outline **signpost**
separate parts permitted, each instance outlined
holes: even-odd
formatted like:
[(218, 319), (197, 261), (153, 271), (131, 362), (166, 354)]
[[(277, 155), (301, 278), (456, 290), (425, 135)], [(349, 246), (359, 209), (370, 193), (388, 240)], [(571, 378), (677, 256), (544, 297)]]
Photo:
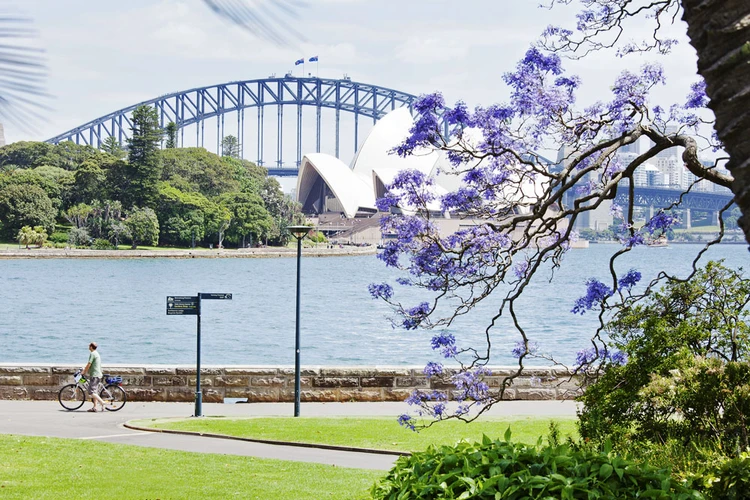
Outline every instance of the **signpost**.
[(200, 374), (201, 336), (201, 299), (232, 300), (232, 293), (199, 293), (195, 296), (167, 296), (166, 311), (167, 315), (197, 315), (197, 347), (196, 370), (195, 417), (202, 417), (202, 396)]

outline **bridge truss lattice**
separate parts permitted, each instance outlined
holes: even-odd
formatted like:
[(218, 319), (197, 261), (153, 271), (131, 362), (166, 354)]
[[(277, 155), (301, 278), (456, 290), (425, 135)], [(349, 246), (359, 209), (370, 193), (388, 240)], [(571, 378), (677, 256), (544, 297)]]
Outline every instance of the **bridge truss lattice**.
[[(288, 173), (296, 172), (304, 153), (311, 152), (303, 150), (303, 107), (314, 107), (315, 151), (320, 153), (323, 128), (323, 109), (333, 110), (334, 139), (335, 143), (333, 154), (340, 158), (342, 141), (342, 112), (353, 116), (353, 125), (346, 132), (352, 132), (355, 152), (360, 143), (360, 123), (363, 119), (375, 122), (393, 109), (406, 106), (411, 110), (417, 96), (388, 88), (342, 79), (286, 76), (237, 81), (168, 94), (115, 111), (51, 138), (45, 142), (56, 144), (67, 140), (99, 148), (106, 137), (114, 137), (123, 145), (129, 136), (132, 125), (130, 115), (135, 108), (142, 105), (152, 106), (157, 110), (161, 127), (173, 121), (178, 127), (178, 139), (180, 147), (190, 144), (203, 147), (207, 143), (206, 125), (215, 126), (217, 153), (224, 135), (235, 135), (240, 138), (240, 155), (269, 168), (269, 173), (283, 174), (282, 170), (288, 167)], [(296, 156), (293, 162), (286, 162), (283, 138), (285, 134), (285, 109), (294, 111), (296, 135)], [(256, 137), (254, 150), (246, 146), (246, 118), (246, 110), (255, 110), (254, 133)], [(275, 114), (270, 133), (275, 133), (273, 159), (269, 161), (267, 152), (268, 114)], [(331, 126), (326, 118), (326, 128)], [(213, 145), (213, 136), (208, 142)]]

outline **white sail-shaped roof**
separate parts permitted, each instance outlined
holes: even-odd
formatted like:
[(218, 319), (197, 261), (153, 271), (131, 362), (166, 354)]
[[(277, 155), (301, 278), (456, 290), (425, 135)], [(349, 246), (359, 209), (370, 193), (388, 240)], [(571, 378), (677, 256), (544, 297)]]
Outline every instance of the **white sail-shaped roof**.
[(319, 204), (315, 207), (319, 212), (328, 211), (342, 211), (347, 218), (354, 218), (359, 210), (375, 211), (375, 196), (371, 185), (351, 171), (346, 164), (333, 156), (322, 153), (311, 153), (304, 156), (300, 165), (297, 181), (297, 199), (304, 206)]
[[(376, 213), (375, 200), (385, 195), (386, 187), (392, 184), (397, 174), (404, 170), (418, 170), (433, 180), (432, 190), (436, 198), (427, 206), (430, 211), (441, 211), (441, 198), (449, 192), (455, 191), (463, 184), (461, 171), (473, 167), (467, 164), (459, 170), (452, 166), (443, 153), (426, 150), (402, 158), (391, 152), (407, 138), (414, 122), (408, 108), (400, 108), (390, 112), (376, 123), (351, 162), (351, 168), (335, 157), (321, 153), (312, 153), (305, 156), (301, 163), (297, 181), (297, 198), (306, 213), (342, 212), (349, 219), (362, 212)], [(541, 175), (532, 176), (526, 168), (519, 164), (506, 187), (501, 187), (501, 194), (509, 206), (514, 205), (520, 212), (527, 212), (543, 193), (547, 179)], [(465, 129), (461, 137), (453, 139), (469, 150), (475, 149), (484, 140), (481, 129)], [(399, 207), (408, 214), (412, 207)]]

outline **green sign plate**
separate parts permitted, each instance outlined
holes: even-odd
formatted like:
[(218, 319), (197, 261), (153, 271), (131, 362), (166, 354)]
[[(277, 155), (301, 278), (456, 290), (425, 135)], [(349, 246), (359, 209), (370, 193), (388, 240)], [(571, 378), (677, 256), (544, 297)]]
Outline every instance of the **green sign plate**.
[(166, 309), (166, 315), (198, 315), (198, 296), (167, 296)]

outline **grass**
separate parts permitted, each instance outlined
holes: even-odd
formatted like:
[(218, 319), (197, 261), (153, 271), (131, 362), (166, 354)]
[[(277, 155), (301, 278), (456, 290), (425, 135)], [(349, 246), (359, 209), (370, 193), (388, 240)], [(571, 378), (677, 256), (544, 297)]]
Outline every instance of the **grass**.
[(60, 439), (7, 435), (0, 435), (0, 496), (3, 500), (96, 498), (103, 499), (227, 499), (231, 498), (289, 500), (308, 499), (369, 499), (368, 489), (384, 472), (345, 468), (316, 464), (213, 454), (202, 454), (69, 439)]
[[(307, 499), (369, 499), (369, 488), (385, 474), (381, 471), (345, 468), (316, 464), (216, 454), (203, 454), (79, 440), (7, 435), (0, 435), (0, 496), (3, 500), (76, 498), (129, 499), (162, 499), (181, 498), (226, 499), (230, 498), (286, 500)], [(511, 427), (514, 441), (534, 443), (547, 433), (550, 420), (543, 418), (479, 420), (468, 425), (457, 421), (446, 421), (417, 433), (403, 429), (391, 418), (263, 418), (244, 419), (213, 418), (169, 420), (141, 420), (139, 424), (162, 428), (175, 428), (250, 437), (410, 451), (424, 449), (430, 444), (452, 444), (461, 438), (479, 440), (483, 434), (501, 438), (507, 427)], [(574, 433), (574, 419), (555, 419), (563, 436)]]
[[(502, 438), (506, 430), (510, 425), (513, 441), (535, 444), (540, 436), (547, 436), (550, 422), (549, 418), (484, 419), (467, 424), (456, 420), (444, 421), (416, 433), (399, 426), (394, 418), (294, 418), (262, 417), (235, 419), (206, 417), (198, 419), (166, 419), (140, 420), (133, 423), (139, 426), (227, 435), (247, 438), (335, 445), (399, 451), (416, 451), (425, 449), (429, 445), (454, 444), (461, 439), (480, 441), (483, 433), (492, 438)], [(559, 426), (561, 437), (576, 436), (575, 418), (555, 419)]]

